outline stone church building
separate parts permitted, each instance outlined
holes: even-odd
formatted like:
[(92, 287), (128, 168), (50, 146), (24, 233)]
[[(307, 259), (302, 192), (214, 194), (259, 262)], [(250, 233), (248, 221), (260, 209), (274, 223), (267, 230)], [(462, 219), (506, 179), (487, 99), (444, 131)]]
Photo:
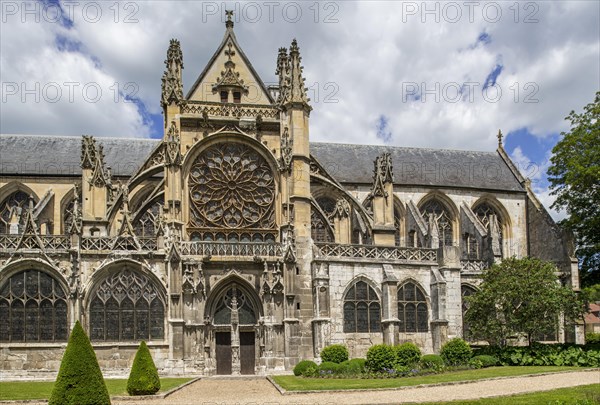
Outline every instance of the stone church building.
[[(301, 359), (316, 359), (324, 345), (346, 343), (352, 357), (364, 357), (371, 344), (414, 342), (426, 353), (437, 352), (447, 339), (468, 334), (463, 297), (476, 291), (481, 270), (505, 257), (534, 256), (557, 263), (562, 283), (578, 288), (578, 273), (570, 238), (558, 228), (503, 149), (501, 133), (496, 152), (483, 152), (309, 142), (311, 104), (305, 88), (299, 48), (295, 40), (274, 57), (278, 85), (266, 87), (239, 45), (229, 15), (223, 40), (185, 96), (182, 81), (183, 57), (179, 41), (171, 40), (165, 63), (161, 101), (164, 114), (163, 140), (11, 135), (0, 136), (0, 369), (3, 375), (57, 371), (70, 329), (78, 319), (93, 342), (101, 367), (108, 373), (129, 368), (139, 342), (146, 339), (159, 369), (166, 373), (213, 374), (261, 374), (291, 369)], [(548, 333), (547, 340), (580, 340), (580, 331), (572, 325)]]

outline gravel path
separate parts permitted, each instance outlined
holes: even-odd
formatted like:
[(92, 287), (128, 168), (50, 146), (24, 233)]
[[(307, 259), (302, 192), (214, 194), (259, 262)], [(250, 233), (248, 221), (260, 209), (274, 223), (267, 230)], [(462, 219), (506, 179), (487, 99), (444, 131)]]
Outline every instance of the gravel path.
[[(186, 405), (265, 404), (334, 404), (338, 405), (355, 404), (389, 404), (448, 401), (453, 400), (464, 400), (516, 394), (589, 384), (600, 383), (600, 370), (548, 374), (536, 376), (507, 378), (449, 385), (422, 387), (409, 387), (397, 390), (389, 390), (295, 394), (282, 395), (268, 380), (262, 378), (248, 379), (222, 378), (216, 379), (210, 378), (197, 381), (187, 386), (164, 399), (142, 400), (113, 400), (112, 405)], [(35, 405), (32, 401), (26, 405)], [(11, 405), (18, 405), (16, 401)]]
[(282, 404), (386, 404), (409, 402), (431, 402), (464, 399), (473, 399), (538, 391), (596, 383), (600, 383), (600, 370), (584, 372), (574, 372), (528, 377), (520, 377), (432, 387), (417, 387), (398, 390), (351, 392), (319, 393), (282, 395), (265, 379), (241, 380), (229, 379), (207, 379), (198, 381), (160, 401), (115, 401), (112, 405), (147, 405), (170, 404), (184, 405), (191, 404)]

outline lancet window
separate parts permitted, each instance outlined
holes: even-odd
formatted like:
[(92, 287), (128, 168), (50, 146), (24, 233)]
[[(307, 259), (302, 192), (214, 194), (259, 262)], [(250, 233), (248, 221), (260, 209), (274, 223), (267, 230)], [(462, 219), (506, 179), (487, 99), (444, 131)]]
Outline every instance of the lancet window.
[(400, 287), (397, 294), (398, 302), (398, 315), (400, 322), (400, 332), (408, 333), (415, 332), (428, 332), (428, 313), (425, 295), (421, 288), (413, 282), (407, 282)]
[(357, 333), (380, 332), (381, 328), (380, 324), (381, 320), (381, 307), (379, 298), (373, 288), (363, 281), (357, 281), (348, 291), (345, 296), (343, 309), (344, 315), (344, 326), (343, 328), (345, 333)]

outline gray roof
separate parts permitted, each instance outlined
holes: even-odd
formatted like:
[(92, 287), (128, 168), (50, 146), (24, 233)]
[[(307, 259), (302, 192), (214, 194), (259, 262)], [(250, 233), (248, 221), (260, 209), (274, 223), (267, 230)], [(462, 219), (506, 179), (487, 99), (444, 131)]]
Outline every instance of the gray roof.
[(341, 183), (371, 184), (375, 158), (385, 152), (391, 153), (393, 167), (394, 183), (399, 185), (430, 186), (454, 188), (470, 188), (511, 191), (525, 191), (519, 182), (498, 152), (469, 151), (388, 146), (324, 143), (311, 142), (309, 151), (327, 171)]
[[(523, 191), (522, 187), (502, 158), (497, 152), (486, 152), (362, 145), (341, 144), (313, 142), (310, 146), (311, 153), (328, 172), (341, 183), (364, 184), (372, 184), (373, 160), (383, 152), (391, 152), (395, 184), (455, 188), (471, 188), (510, 191)], [(34, 135), (0, 135), (0, 175), (21, 175), (80, 176), (81, 137), (48, 136)], [(130, 176), (141, 166), (159, 140), (149, 139), (102, 138), (97, 136), (96, 141), (104, 146), (105, 160), (106, 164), (111, 167), (113, 175), (122, 176)]]

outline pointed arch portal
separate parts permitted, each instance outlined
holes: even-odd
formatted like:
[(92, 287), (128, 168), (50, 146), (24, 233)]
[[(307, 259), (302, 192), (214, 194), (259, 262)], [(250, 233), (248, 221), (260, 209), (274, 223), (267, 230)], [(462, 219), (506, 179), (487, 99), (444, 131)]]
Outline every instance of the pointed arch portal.
[(216, 373), (222, 375), (255, 374), (257, 352), (256, 347), (257, 341), (256, 336), (258, 320), (260, 315), (259, 300), (255, 292), (238, 281), (234, 280), (229, 282), (214, 294), (211, 302), (207, 302), (208, 317), (212, 320), (212, 327), (214, 335), (214, 351), (216, 363)]

